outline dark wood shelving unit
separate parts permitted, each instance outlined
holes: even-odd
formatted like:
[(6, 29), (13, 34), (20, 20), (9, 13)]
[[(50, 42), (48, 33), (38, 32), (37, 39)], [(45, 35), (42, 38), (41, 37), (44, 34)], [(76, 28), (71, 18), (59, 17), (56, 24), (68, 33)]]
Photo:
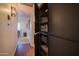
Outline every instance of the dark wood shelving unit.
[[(41, 29), (40, 33), (41, 31), (40, 38), (40, 50), (41, 54), (39, 55), (43, 56), (47, 56), (48, 54), (48, 8), (47, 4), (42, 4), (40, 8), (40, 31)], [(46, 20), (46, 21), (45, 22), (45, 20)], [(42, 27), (43, 27), (43, 28), (42, 29)], [(47, 29), (47, 30), (46, 31), (46, 29)]]
[[(35, 41), (34, 39), (35, 43), (35, 55), (37, 56), (41, 56), (39, 55), (43, 56), (47, 56), (48, 54), (48, 6), (47, 5), (49, 4), (44, 3), (46, 4), (42, 4), (39, 8), (37, 3), (36, 5), (35, 3), (35, 33), (37, 33), (39, 34), (35, 35)], [(39, 32), (40, 33), (38, 33), (38, 32)]]

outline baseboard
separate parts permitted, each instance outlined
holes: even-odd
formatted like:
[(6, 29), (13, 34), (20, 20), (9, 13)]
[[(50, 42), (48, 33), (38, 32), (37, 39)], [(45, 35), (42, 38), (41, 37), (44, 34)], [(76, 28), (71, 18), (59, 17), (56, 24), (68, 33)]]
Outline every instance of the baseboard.
[(0, 53), (0, 56), (9, 56), (9, 53)]

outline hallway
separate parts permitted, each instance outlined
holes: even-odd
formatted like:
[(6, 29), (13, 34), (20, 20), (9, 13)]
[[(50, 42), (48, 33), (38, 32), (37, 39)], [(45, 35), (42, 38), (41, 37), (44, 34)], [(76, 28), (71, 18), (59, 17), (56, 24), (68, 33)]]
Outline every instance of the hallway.
[[(34, 50), (35, 49), (31, 47), (34, 47), (34, 19), (35, 21), (34, 16), (35, 18), (34, 13), (34, 4), (25, 4), (27, 3), (23, 4), (17, 3), (16, 4), (10, 3), (3, 3), (1, 4), (0, 2), (0, 56), (15, 56), (13, 55), (19, 56), (34, 55)], [(31, 53), (32, 51), (33, 53)]]
[(33, 34), (32, 32), (33, 30), (32, 25), (33, 27), (32, 22), (34, 24), (32, 21), (32, 19), (33, 15), (32, 17), (33, 12), (31, 11), (33, 11), (33, 7), (28, 6), (24, 4), (20, 4), (17, 12), (17, 22), (18, 20), (17, 25), (18, 23), (17, 27), (18, 37), (18, 41), (16, 49), (15, 56), (34, 56), (34, 49), (33, 44), (34, 46), (32, 39), (33, 41), (33, 36), (32, 38)]

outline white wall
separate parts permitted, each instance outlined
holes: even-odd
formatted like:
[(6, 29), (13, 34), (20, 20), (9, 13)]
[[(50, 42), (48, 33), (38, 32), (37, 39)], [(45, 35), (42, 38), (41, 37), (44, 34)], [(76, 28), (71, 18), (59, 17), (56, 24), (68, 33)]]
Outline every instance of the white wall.
[(32, 16), (32, 46), (35, 47), (34, 40), (35, 28), (35, 5), (33, 3), (33, 7)]
[[(10, 15), (10, 9), (9, 4), (6, 4), (6, 8), (4, 10), (4, 4), (2, 4), (1, 6), (0, 4), (1, 9), (0, 7), (0, 55), (14, 55), (17, 41), (17, 37), (16, 26), (16, 21), (17, 23), (16, 17), (14, 18), (10, 17), (12, 18), (8, 21), (8, 20), (7, 16)], [(10, 25), (8, 27), (8, 22)]]
[(30, 18), (30, 25), (29, 38), (30, 40), (29, 41), (31, 46), (34, 47), (35, 47), (34, 40), (35, 28), (35, 8), (33, 3), (32, 12)]

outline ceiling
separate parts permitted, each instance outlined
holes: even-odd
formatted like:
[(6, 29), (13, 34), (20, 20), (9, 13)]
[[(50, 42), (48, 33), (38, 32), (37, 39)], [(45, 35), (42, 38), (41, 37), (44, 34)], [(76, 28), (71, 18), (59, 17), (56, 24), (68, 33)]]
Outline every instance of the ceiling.
[[(25, 4), (19, 4), (18, 9), (19, 10), (24, 12), (28, 15), (32, 15), (33, 13), (33, 6), (32, 8), (33, 4), (27, 4), (29, 5)], [(30, 6), (30, 7), (29, 8), (29, 6)]]
[(20, 3), (31, 7), (33, 7), (33, 3)]

